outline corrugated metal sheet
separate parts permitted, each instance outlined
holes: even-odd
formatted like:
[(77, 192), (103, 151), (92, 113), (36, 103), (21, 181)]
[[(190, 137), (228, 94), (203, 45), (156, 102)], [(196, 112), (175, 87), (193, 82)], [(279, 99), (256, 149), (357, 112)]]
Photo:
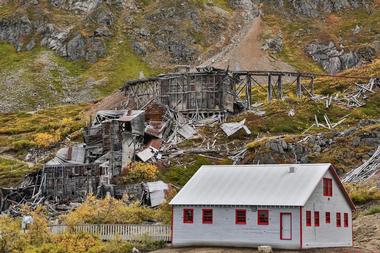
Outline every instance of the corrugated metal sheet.
[[(284, 165), (254, 165), (202, 166), (198, 171), (181, 190), (170, 203), (173, 205), (248, 205), (271, 206), (303, 206), (306, 202), (316, 187), (318, 183), (332, 164), (302, 164), (288, 165)], [(295, 167), (295, 173), (289, 173), (289, 167)]]
[(149, 192), (151, 204), (152, 208), (153, 207), (157, 206), (165, 202), (165, 191), (169, 190), (168, 189), (168, 185), (165, 183), (161, 181), (157, 181), (155, 182), (148, 182), (147, 185)]

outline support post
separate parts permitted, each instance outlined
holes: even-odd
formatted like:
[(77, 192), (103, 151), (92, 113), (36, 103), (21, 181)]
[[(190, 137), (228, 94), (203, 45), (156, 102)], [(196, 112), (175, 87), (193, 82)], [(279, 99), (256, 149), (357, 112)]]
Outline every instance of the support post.
[(301, 81), (301, 77), (299, 74), (297, 77), (297, 82), (296, 80), (297, 84), (297, 89), (296, 93), (298, 98), (301, 98), (302, 96), (302, 88)]
[(310, 86), (310, 92), (313, 97), (314, 95), (314, 75), (311, 79)]
[(272, 80), (271, 81), (272, 77), (270, 73), (268, 76), (268, 101), (271, 102), (273, 97), (273, 93)]
[(247, 75), (246, 91), (246, 92), (247, 108), (245, 108), (249, 110), (251, 107), (251, 102), (252, 104), (251, 97), (251, 91), (252, 93), (251, 86), (251, 79), (249, 75)]
[(278, 98), (281, 99), (283, 98), (282, 81), (282, 76), (283, 75), (279, 74), (277, 83), (278, 85)]

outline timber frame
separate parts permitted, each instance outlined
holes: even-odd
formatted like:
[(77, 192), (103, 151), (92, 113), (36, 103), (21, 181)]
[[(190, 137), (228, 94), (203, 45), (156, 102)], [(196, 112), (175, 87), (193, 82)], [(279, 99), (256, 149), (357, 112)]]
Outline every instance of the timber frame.
[(314, 97), (314, 83), (315, 75), (310, 73), (271, 71), (232, 71), (213, 68), (198, 68), (196, 71), (183, 73), (170, 73), (153, 78), (130, 81), (126, 82), (122, 90), (128, 98), (128, 104), (136, 109), (144, 109), (152, 100), (157, 100), (161, 103), (177, 111), (185, 114), (234, 112), (237, 104), (242, 104), (244, 109), (250, 109), (254, 101), (252, 88), (256, 86), (264, 90), (267, 94), (267, 98), (270, 103), (274, 99), (284, 99), (284, 90), (290, 88), (295, 90), (295, 94), (300, 98), (305, 94), (311, 97)]

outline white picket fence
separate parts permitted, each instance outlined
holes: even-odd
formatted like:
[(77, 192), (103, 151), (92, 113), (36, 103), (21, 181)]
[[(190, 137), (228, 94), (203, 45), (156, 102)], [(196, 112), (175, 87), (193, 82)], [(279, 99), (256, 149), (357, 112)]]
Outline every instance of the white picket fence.
[(169, 242), (171, 239), (171, 229), (169, 225), (142, 225), (120, 224), (85, 224), (83, 225), (79, 225), (72, 227), (65, 225), (51, 225), (49, 226), (52, 232), (56, 234), (73, 231), (76, 232), (84, 232), (96, 235), (103, 240), (107, 240), (118, 239), (130, 241), (139, 241), (145, 238), (156, 241), (164, 241)]

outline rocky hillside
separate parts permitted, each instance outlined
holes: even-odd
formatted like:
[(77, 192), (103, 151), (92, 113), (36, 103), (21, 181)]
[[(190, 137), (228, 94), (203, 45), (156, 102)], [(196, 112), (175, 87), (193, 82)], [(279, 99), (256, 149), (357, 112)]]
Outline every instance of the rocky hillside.
[[(296, 69), (302, 71), (336, 73), (345, 69), (365, 64), (378, 57), (379, 47), (378, 27), (379, 19), (379, 2), (370, 0), (354, 1), (333, 1), (329, 0), (309, 1), (277, 0), (268, 1), (252, 0), (228, 0), (146, 1), (124, 0), (112, 1), (90, 0), (41, 0), (29, 1), (19, 0), (13, 1), (1, 0), (0, 8), (0, 87), (3, 91), (0, 95), (0, 111), (5, 112), (27, 110), (65, 103), (91, 102), (103, 97), (122, 85), (125, 80), (157, 74), (182, 64), (197, 65), (221, 52), (223, 57), (229, 52), (229, 58), (234, 59), (246, 58), (247, 64), (236, 63), (246, 68), (254, 64), (249, 59), (259, 62), (265, 57), (265, 63), (260, 68)], [(252, 30), (252, 22), (258, 17), (263, 20)], [(250, 31), (254, 33), (253, 39), (246, 35)], [(248, 47), (252, 43), (257, 46)]]

